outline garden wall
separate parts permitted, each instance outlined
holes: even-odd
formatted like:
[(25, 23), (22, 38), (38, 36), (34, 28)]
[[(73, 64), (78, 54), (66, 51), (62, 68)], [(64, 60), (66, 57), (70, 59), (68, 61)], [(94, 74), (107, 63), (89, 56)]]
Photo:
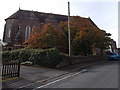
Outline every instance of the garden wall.
[(92, 61), (90, 62), (95, 61), (102, 61), (100, 60), (104, 61), (102, 60), (107, 60), (107, 56), (72, 56), (70, 59), (68, 56), (64, 56), (64, 60), (56, 67), (59, 67), (66, 66), (70, 64), (76, 64), (86, 62)]

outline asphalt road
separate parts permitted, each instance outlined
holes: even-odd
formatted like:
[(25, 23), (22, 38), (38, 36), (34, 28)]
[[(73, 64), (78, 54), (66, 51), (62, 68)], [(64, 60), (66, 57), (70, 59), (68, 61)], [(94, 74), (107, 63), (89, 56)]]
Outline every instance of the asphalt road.
[(109, 62), (104, 64), (98, 65), (92, 67), (86, 68), (86, 69), (75, 72), (73, 72), (67, 75), (68, 76), (62, 76), (64, 77), (57, 78), (53, 80), (49, 81), (46, 83), (42, 85), (36, 87), (35, 90), (39, 88), (118, 88), (118, 62), (116, 61), (111, 61)]

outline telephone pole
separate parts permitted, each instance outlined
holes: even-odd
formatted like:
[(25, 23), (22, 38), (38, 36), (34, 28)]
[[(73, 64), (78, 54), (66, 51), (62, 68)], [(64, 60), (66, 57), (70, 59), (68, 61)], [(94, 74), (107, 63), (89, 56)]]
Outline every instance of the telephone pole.
[(70, 3), (68, 1), (68, 36), (69, 48), (69, 58), (71, 55), (71, 45), (70, 32)]

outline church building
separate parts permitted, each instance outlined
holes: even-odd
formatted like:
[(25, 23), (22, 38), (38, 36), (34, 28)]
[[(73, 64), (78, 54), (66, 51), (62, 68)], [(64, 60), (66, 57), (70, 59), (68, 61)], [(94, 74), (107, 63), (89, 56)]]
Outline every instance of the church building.
[[(19, 9), (19, 10), (4, 20), (6, 21), (4, 28), (3, 42), (7, 43), (6, 44), (5, 46), (8, 50), (8, 48), (10, 49), (14, 49), (16, 47), (22, 47), (22, 43), (23, 43), (29, 38), (29, 34), (32, 33), (33, 28), (36, 27), (42, 28), (43, 25), (47, 23), (57, 24), (63, 21), (67, 21), (68, 20), (68, 16), (67, 15), (63, 15), (50, 13), (45, 13), (36, 11), (32, 11), (24, 10)], [(87, 19), (87, 22), (93, 23), (91, 24), (97, 27), (94, 23), (90, 18), (82, 18), (85, 20), (83, 21), (84, 23)]]

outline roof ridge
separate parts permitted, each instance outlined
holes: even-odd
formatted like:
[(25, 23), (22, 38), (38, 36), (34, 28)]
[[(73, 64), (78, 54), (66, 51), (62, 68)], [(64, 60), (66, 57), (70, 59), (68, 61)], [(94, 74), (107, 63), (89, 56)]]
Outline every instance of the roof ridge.
[(67, 15), (58, 14), (52, 13), (42, 12), (31, 10), (26, 10), (20, 9), (20, 11), (33, 12), (37, 13), (50, 14), (56, 15), (67, 16)]
[[(17, 19), (20, 18), (20, 15), (19, 14), (21, 13), (22, 14), (22, 12), (34, 12), (34, 13), (38, 13), (38, 14), (52, 14), (52, 15), (56, 15), (56, 16), (64, 16), (67, 17), (69, 15), (55, 14), (55, 13), (46, 13), (46, 12), (33, 11), (33, 10), (23, 10), (23, 9), (20, 9), (10, 16), (4, 20), (7, 20), (7, 19)], [(82, 18), (82, 19), (91, 19), (89, 17), (88, 18), (87, 17), (81, 17), (81, 16), (78, 17)], [(74, 17), (74, 16), (71, 16), (71, 17)], [(78, 15), (77, 15), (78, 16)], [(76, 16), (75, 16), (76, 17)]]

